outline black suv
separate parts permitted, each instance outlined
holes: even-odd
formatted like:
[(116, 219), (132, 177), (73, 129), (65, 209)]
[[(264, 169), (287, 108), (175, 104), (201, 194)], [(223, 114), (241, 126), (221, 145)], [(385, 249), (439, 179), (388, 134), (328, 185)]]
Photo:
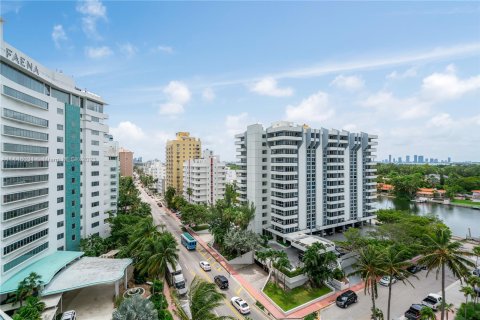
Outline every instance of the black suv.
[(357, 302), (358, 298), (356, 294), (356, 293), (351, 290), (349, 290), (339, 295), (336, 299), (336, 304), (337, 306), (342, 308), (346, 308), (350, 305)]
[(214, 277), (214, 282), (218, 285), (220, 289), (228, 289), (229, 285), (228, 279), (224, 276), (222, 275), (218, 275)]
[(416, 320), (420, 319), (421, 315), (421, 312), (420, 312), (424, 306), (419, 304), (412, 304), (410, 308), (406, 311), (404, 315), (406, 319), (411, 320)]

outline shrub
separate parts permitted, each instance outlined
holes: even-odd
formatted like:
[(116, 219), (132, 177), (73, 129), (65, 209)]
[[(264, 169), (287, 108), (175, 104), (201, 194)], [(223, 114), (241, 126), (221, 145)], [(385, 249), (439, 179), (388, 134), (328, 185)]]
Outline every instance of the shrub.
[(265, 307), (258, 301), (255, 302), (255, 303), (257, 307), (258, 307), (262, 310), (265, 310)]
[[(455, 320), (480, 320), (480, 304), (475, 304), (471, 302), (470, 302), (465, 305), (465, 303), (462, 303), (455, 317)], [(465, 319), (465, 310), (466, 312), (467, 317)]]

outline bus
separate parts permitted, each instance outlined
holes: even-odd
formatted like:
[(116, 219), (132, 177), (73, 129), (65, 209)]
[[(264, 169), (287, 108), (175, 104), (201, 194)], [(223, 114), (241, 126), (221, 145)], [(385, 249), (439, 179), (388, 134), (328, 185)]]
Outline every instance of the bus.
[(197, 241), (187, 232), (184, 232), (181, 236), (181, 244), (185, 246), (188, 250), (195, 250), (196, 248)]

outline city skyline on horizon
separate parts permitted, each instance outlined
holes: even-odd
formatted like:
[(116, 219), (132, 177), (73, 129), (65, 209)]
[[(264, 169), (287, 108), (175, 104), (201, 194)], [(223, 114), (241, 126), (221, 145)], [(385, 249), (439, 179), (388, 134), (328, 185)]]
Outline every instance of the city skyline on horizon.
[[(480, 5), (473, 3), (394, 3), (387, 5), (380, 3), (308, 3), (297, 6), (291, 3), (181, 3), (147, 2), (140, 5), (130, 2), (106, 2), (92, 0), (55, 3), (46, 7), (40, 2), (4, 1), (0, 13), (6, 21), (4, 32), (5, 40), (47, 66), (74, 75), (77, 83), (101, 95), (107, 102), (111, 132), (122, 145), (145, 159), (165, 159), (165, 144), (179, 131), (187, 131), (201, 139), (204, 147), (214, 150), (225, 161), (235, 161), (234, 134), (241, 132), (250, 124), (261, 123), (267, 126), (276, 121), (287, 120), (317, 128), (336, 128), (379, 135), (378, 162), (390, 154), (404, 154), (406, 144), (410, 153), (432, 154), (437, 158), (451, 157), (457, 161), (474, 161), (480, 158), (477, 139), (471, 133), (480, 128), (480, 114), (477, 107), (480, 96), (480, 68), (477, 57), (480, 52), (480, 38), (474, 31), (479, 24)], [(195, 26), (195, 33), (182, 24), (183, 19)], [(45, 16), (41, 21), (34, 19), (39, 13)], [(263, 20), (267, 13), (276, 19)], [(19, 34), (31, 34), (28, 40)]]

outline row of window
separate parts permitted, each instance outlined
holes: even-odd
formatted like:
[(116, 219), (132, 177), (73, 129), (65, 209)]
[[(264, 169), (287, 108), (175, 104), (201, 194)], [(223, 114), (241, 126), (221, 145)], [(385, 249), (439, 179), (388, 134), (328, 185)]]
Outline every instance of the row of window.
[(9, 186), (21, 184), (28, 184), (35, 183), (44, 182), (48, 181), (48, 174), (44, 174), (42, 175), (25, 176), (11, 177), (7, 177), (3, 178), (3, 186)]
[(48, 229), (45, 229), (22, 239), (4, 247), (3, 254), (5, 255), (10, 253), (22, 247), (47, 235), (48, 235)]
[(3, 111), (3, 117), (16, 121), (30, 124), (36, 126), (44, 127), (48, 127), (48, 120), (23, 113), (4, 108)]
[(48, 195), (48, 188), (43, 188), (39, 189), (31, 190), (19, 192), (17, 193), (7, 194), (3, 196), (3, 204), (19, 201), (37, 197), (42, 196)]
[(22, 223), (3, 230), (3, 237), (5, 238), (15, 234), (31, 228), (40, 224), (44, 223), (48, 221), (48, 215), (45, 215)]
[(31, 145), (14, 144), (10, 143), (3, 143), (3, 151), (5, 152), (18, 153), (39, 154), (47, 155), (48, 153), (48, 147), (35, 146)]
[(3, 76), (23, 86), (43, 94), (45, 93), (45, 85), (41, 82), (17, 70), (2, 62), (0, 71)]
[(49, 201), (39, 203), (23, 207), (14, 209), (3, 213), (3, 220), (5, 221), (18, 217), (37, 212), (48, 208), (49, 206)]
[(14, 98), (22, 101), (36, 106), (43, 109), (48, 110), (48, 103), (42, 100), (29, 95), (9, 87), (5, 86), (3, 86), (3, 92), (4, 94)]
[(49, 135), (46, 133), (35, 131), (18, 128), (4, 125), (3, 128), (3, 134), (6, 135), (24, 138), (28, 139), (44, 141), (48, 141)]
[(48, 242), (46, 242), (27, 252), (4, 264), (3, 271), (6, 272), (20, 264), (36, 255), (41, 252), (47, 249), (49, 245)]

